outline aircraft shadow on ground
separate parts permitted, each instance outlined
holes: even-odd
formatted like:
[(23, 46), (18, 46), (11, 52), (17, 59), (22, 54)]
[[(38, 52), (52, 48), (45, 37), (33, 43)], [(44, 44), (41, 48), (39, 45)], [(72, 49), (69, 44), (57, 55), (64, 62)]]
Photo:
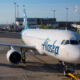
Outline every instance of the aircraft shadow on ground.
[(23, 64), (19, 65), (15, 65), (9, 64), (0, 63), (0, 66), (11, 68), (20, 68), (24, 70), (32, 71), (39, 72), (46, 72), (55, 73), (59, 73), (56, 67), (58, 66), (55, 64), (43, 64), (39, 62), (26, 62), (26, 63), (22, 65)]
[(75, 68), (76, 70), (80, 70), (80, 64), (77, 64)]
[[(8, 64), (0, 63), (0, 66), (11, 68), (20, 68), (24, 70), (32, 71), (39, 72), (46, 72), (55, 73), (59, 73), (58, 68), (57, 69), (58, 65), (56, 64), (43, 64), (39, 62), (26, 62), (24, 65), (23, 63), (18, 65)], [(80, 64), (78, 65), (76, 65), (75, 69), (78, 70), (80, 70)]]

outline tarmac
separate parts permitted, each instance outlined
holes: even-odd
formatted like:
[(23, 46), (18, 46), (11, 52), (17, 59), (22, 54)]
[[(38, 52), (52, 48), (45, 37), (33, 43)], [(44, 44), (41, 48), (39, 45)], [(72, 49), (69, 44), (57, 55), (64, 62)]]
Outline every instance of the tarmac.
[[(28, 52), (26, 55), (27, 59), (26, 57), (26, 62), (25, 64), (21, 63), (17, 65), (12, 64), (7, 61), (6, 54), (7, 52), (10, 48), (6, 46), (0, 46), (0, 80), (65, 80), (63, 74), (64, 73), (59, 73), (57, 69), (58, 60), (55, 59), (50, 56), (44, 55), (36, 55)], [(3, 33), (5, 32), (0, 32), (0, 43), (8, 43), (19, 44), (23, 44), (23, 43), (20, 38), (20, 33), (9, 33), (7, 32)], [(75, 71), (80, 72), (80, 69), (78, 65), (78, 70)]]

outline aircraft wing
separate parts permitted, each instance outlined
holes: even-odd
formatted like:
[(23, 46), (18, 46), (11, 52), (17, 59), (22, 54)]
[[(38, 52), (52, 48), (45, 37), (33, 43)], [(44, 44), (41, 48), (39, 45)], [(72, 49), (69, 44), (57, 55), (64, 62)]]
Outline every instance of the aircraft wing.
[(14, 44), (4, 43), (0, 43), (0, 45), (5, 46), (9, 46), (21, 48), (30, 49), (35, 50), (37, 49), (33, 46), (29, 46), (18, 44)]

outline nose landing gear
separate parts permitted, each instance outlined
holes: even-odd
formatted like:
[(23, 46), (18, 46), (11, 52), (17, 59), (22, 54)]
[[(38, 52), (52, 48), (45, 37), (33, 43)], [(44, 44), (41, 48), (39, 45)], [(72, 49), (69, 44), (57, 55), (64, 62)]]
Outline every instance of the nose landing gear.
[(69, 76), (66, 74), (71, 73), (73, 74), (75, 71), (75, 66), (72, 64), (65, 63), (60, 61), (58, 65), (58, 70), (59, 72), (63, 72), (65, 76)]

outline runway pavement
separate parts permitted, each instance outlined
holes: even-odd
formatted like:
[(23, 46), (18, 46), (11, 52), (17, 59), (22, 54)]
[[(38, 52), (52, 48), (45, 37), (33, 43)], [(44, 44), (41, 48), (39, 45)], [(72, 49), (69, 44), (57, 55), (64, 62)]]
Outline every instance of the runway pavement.
[[(62, 77), (58, 76), (63, 74), (61, 73), (59, 73), (56, 68), (56, 64), (58, 63), (58, 60), (51, 58), (53, 57), (48, 56), (44, 56), (31, 54), (27, 54), (26, 57), (27, 57), (26, 62), (25, 64), (21, 63), (18, 65), (14, 65), (9, 63), (6, 58), (6, 54), (9, 49), (9, 47), (1, 46), (0, 47), (0, 80), (63, 80)], [(0, 33), (0, 44), (1, 42), (8, 43), (23, 44), (21, 40), (20, 39), (20, 34), (12, 33), (13, 34), (7, 33)], [(53, 66), (53, 68), (48, 67), (50, 66)]]

